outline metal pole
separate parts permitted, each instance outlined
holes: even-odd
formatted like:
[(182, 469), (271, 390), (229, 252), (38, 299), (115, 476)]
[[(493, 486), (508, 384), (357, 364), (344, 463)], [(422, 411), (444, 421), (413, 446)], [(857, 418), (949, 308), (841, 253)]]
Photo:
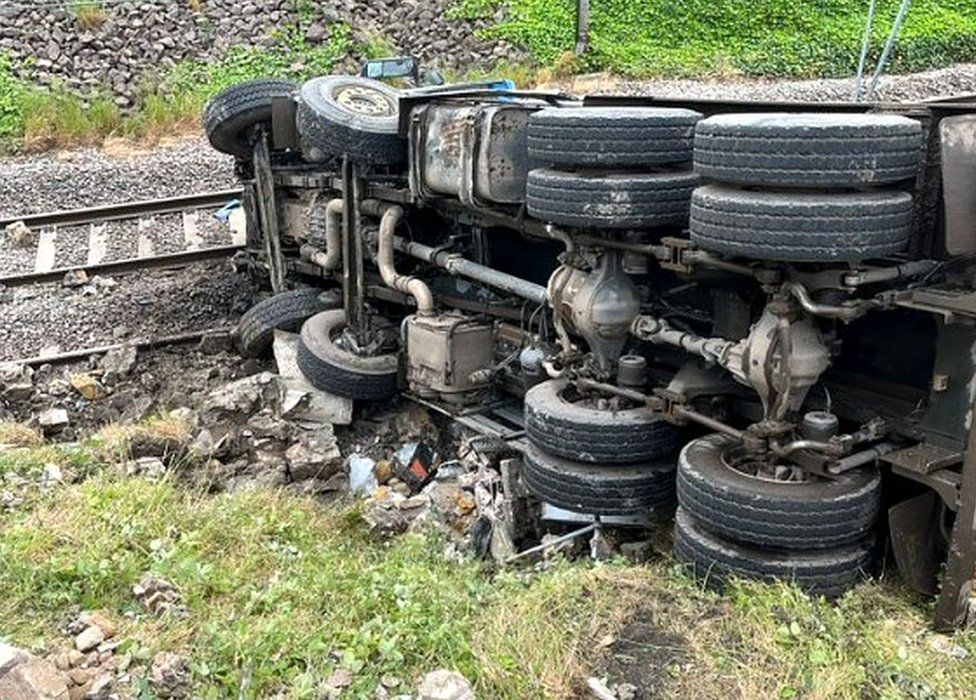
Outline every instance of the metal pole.
[(862, 44), (853, 97), (853, 102), (859, 102), (861, 98), (864, 70), (870, 44), (870, 40), (877, 0), (870, 0), (870, 2)]
[(576, 538), (598, 529), (600, 526), (600, 522), (594, 522), (579, 529), (544, 543), (510, 556), (505, 559), (504, 563), (510, 563), (518, 559), (547, 549)]
[(589, 0), (577, 0), (577, 14), (576, 37), (575, 56), (582, 56), (586, 51), (588, 47), (589, 29), (590, 25), (589, 4)]
[(891, 52), (896, 42), (912, 0), (902, 0), (897, 17), (885, 45), (873, 75), (872, 80), (868, 94), (868, 100), (872, 100), (875, 95), (879, 79), (884, 70), (889, 58)]
[(344, 156), (341, 167), (342, 175), (343, 223), (342, 228), (343, 270), (343, 296), (347, 327), (354, 335), (361, 342), (366, 331), (365, 306), (365, 280), (363, 264), (363, 254), (359, 207), (359, 202), (361, 185), (356, 166)]

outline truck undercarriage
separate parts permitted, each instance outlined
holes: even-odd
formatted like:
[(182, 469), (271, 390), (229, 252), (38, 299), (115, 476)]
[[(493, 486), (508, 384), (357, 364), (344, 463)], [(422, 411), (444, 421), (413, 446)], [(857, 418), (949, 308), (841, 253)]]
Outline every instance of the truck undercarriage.
[(812, 593), (836, 597), (871, 571), (888, 543), (906, 583), (937, 598), (936, 627), (958, 627), (967, 615), (976, 556), (976, 434), (973, 419), (976, 323), (976, 98), (891, 105), (715, 102), (568, 96), (478, 85), (398, 90), (371, 79), (331, 76), (299, 85), (263, 80), (232, 87), (213, 100), (204, 118), (213, 146), (235, 155), (245, 191), (250, 265), (275, 294), (242, 325), (242, 350), (256, 355), (267, 346), (266, 328), (300, 321), (299, 366), (315, 387), (359, 401), (379, 401), (400, 393), (468, 423), (521, 401), (525, 410), (506, 438), (522, 452), (520, 479), (527, 492), (550, 506), (607, 521), (667, 509), (677, 493), (676, 556), (706, 582), (720, 587), (731, 576), (790, 579)]

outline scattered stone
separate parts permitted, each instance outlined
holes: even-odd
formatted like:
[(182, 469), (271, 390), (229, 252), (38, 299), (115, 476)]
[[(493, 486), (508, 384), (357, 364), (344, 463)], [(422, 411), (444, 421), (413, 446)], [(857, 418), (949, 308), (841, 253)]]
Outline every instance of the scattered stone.
[(929, 640), (929, 644), (930, 648), (939, 653), (958, 659), (964, 659), (968, 657), (969, 653), (964, 647), (954, 643), (952, 639), (948, 636), (943, 634), (935, 634)]
[(67, 686), (61, 674), (55, 666), (49, 662), (21, 651), (26, 657), (16, 654), (17, 661), (13, 661), (14, 656), (6, 656), (7, 660), (4, 665), (4, 654), (0, 651), (0, 669), (5, 665), (9, 668), (0, 674), (0, 697), (4, 700), (68, 700), (69, 696)]
[(149, 676), (149, 685), (158, 698), (186, 698), (190, 696), (192, 691), (192, 675), (189, 660), (185, 657), (169, 652), (160, 652), (154, 657)]
[(56, 484), (63, 483), (64, 478), (62, 470), (60, 466), (53, 463), (49, 463), (44, 466), (41, 478), (42, 485), (46, 488)]
[(298, 334), (275, 331), (273, 350), (282, 388), (282, 414), (290, 419), (310, 421), (321, 424), (347, 425), (352, 422), (352, 400), (321, 391), (308, 382), (300, 370), (297, 362)]
[(82, 269), (75, 269), (66, 273), (62, 281), (62, 285), (65, 287), (72, 288), (84, 286), (88, 283), (89, 279), (87, 272)]
[(627, 542), (620, 544), (619, 548), (620, 554), (633, 563), (638, 564), (644, 563), (648, 561), (653, 553), (653, 542), (646, 540), (645, 541)]
[(74, 638), (74, 643), (77, 650), (83, 652), (91, 651), (104, 641), (105, 637), (104, 632), (96, 624), (88, 627)]
[(115, 680), (113, 675), (109, 673), (99, 675), (91, 684), (85, 696), (85, 700), (109, 700), (115, 685)]
[(350, 686), (354, 680), (353, 675), (350, 671), (344, 668), (338, 668), (330, 675), (326, 682), (327, 686), (340, 689)]
[(29, 366), (11, 362), (0, 363), (0, 394), (6, 401), (21, 401), (29, 398), (34, 394), (33, 377), (33, 370)]
[(617, 695), (608, 687), (603, 679), (593, 677), (587, 678), (587, 686), (596, 700), (618, 700)]
[(85, 373), (73, 374), (69, 377), (69, 382), (73, 389), (79, 393), (85, 399), (91, 401), (97, 401), (103, 399), (108, 395), (108, 391), (100, 382), (90, 375)]
[(18, 248), (29, 248), (33, 243), (35, 236), (34, 232), (22, 221), (16, 221), (6, 226), (5, 231), (13, 247)]
[(375, 469), (377, 464), (373, 459), (356, 454), (350, 456), (348, 460), (349, 474), (349, 487), (350, 493), (354, 495), (367, 496), (373, 493), (376, 489), (378, 485), (378, 480), (375, 475)]
[(158, 616), (168, 613), (182, 615), (186, 613), (181, 596), (175, 587), (169, 582), (152, 574), (148, 573), (143, 575), (139, 582), (133, 586), (133, 593), (139, 602), (151, 613)]
[(56, 434), (68, 426), (70, 422), (67, 410), (60, 408), (52, 408), (41, 412), (38, 417), (38, 423), (41, 429), (44, 434)]
[(475, 700), (475, 694), (470, 684), (464, 676), (457, 672), (444, 669), (440, 669), (426, 674), (422, 679), (417, 689), (417, 700)]
[(166, 472), (166, 466), (162, 460), (157, 457), (143, 457), (129, 462), (126, 467), (126, 472), (127, 476), (144, 476), (149, 479), (153, 480), (157, 480), (163, 477)]
[(615, 686), (616, 693), (618, 700), (636, 700), (637, 694), (637, 688), (635, 685), (628, 683), (623, 683)]
[(90, 626), (96, 626), (102, 630), (105, 639), (110, 639), (116, 635), (117, 627), (115, 623), (105, 611), (96, 610), (82, 613), (79, 619), (83, 623)]
[(321, 479), (327, 479), (341, 468), (341, 454), (338, 448), (332, 428), (329, 426), (320, 430), (304, 432), (301, 436), (299, 442), (289, 447), (284, 454), (290, 478), (294, 481), (301, 481), (314, 478)]
[(99, 367), (103, 373), (103, 382), (112, 383), (130, 376), (137, 362), (138, 352), (134, 345), (126, 345), (119, 348), (111, 350), (105, 354), (99, 363)]
[(32, 655), (20, 648), (4, 643), (0, 642), (0, 677), (15, 666), (30, 659)]

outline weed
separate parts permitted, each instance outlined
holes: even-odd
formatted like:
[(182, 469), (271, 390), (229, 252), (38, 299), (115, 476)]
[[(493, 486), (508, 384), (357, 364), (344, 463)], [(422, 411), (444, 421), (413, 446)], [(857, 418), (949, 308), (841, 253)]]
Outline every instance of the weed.
[(95, 29), (102, 26), (108, 19), (108, 13), (102, 4), (100, 0), (74, 0), (68, 4), (68, 11), (78, 25), (83, 29)]
[(29, 426), (21, 423), (9, 421), (0, 421), (0, 450), (11, 447), (34, 447), (43, 443), (43, 437), (35, 430)]

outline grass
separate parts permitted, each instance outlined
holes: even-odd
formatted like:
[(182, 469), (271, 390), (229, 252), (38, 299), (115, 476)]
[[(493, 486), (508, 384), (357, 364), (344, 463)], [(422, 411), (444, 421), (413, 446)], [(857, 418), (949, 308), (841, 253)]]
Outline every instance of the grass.
[(99, 144), (109, 137), (121, 137), (153, 142), (162, 137), (198, 130), (201, 112), (208, 99), (225, 87), (252, 78), (270, 76), (302, 80), (331, 72), (335, 63), (351, 49), (348, 27), (333, 26), (328, 42), (308, 45), (299, 27), (286, 27), (278, 31), (272, 46), (259, 48), (233, 47), (220, 61), (210, 62), (195, 59), (182, 62), (163, 75), (146, 78), (137, 107), (132, 111), (122, 111), (106, 91), (98, 92), (83, 99), (58, 84), (46, 89), (37, 88), (16, 77), (12, 60), (0, 51), (0, 151), (36, 151), (59, 147)]
[[(928, 631), (929, 606), (890, 581), (865, 584), (834, 605), (781, 585), (738, 584), (724, 597), (702, 591), (663, 554), (650, 564), (559, 562), (533, 571), (491, 571), (478, 562), (445, 558), (445, 535), (433, 529), (385, 541), (369, 534), (355, 505), (326, 506), (282, 492), (253, 490), (213, 496), (180, 486), (173, 477), (157, 482), (125, 477), (108, 465), (136, 434), (175, 436), (183, 430), (178, 421), (165, 416), (138, 428), (112, 428), (73, 448), (34, 447), (0, 455), (0, 478), (35, 473), (51, 461), (89, 476), (85, 481), (31, 494), (24, 505), (0, 514), (0, 627), (6, 639), (38, 650), (65, 643), (56, 628), (71, 608), (104, 609), (120, 625), (121, 653), (145, 660), (162, 649), (190, 655), (199, 697), (311, 697), (336, 668), (351, 670), (354, 680), (342, 697), (369, 698), (384, 674), (394, 674), (411, 687), (418, 676), (439, 666), (459, 670), (473, 682), (480, 698), (580, 698), (586, 676), (601, 672), (614, 643), (628, 640), (638, 668), (652, 670), (655, 697), (738, 698), (965, 698), (976, 684), (976, 633), (970, 631), (945, 639)], [(147, 570), (172, 581), (182, 593), (190, 616), (153, 618), (140, 609), (129, 590)], [(939, 651), (936, 641), (967, 650), (964, 660)], [(654, 635), (639, 635), (630, 624), (636, 619)]]
[[(855, 72), (868, 3), (860, 0), (767, 0), (760, 3), (737, 0), (648, 0), (642, 2), (609, 0), (591, 4), (590, 49), (580, 62), (580, 70), (605, 70), (637, 77), (664, 75), (711, 76), (727, 77), (731, 75), (814, 77), (848, 76)], [(891, 69), (897, 72), (934, 68), (955, 62), (976, 60), (976, 5), (968, 0), (914, 0), (892, 59)], [(484, 31), (488, 36), (501, 37), (527, 48), (541, 65), (550, 66), (575, 47), (575, 0), (460, 0), (454, 14), (467, 17), (491, 17), (499, 7), (507, 8), (506, 20)], [(879, 53), (901, 1), (879, 0), (872, 38), (872, 59)]]

